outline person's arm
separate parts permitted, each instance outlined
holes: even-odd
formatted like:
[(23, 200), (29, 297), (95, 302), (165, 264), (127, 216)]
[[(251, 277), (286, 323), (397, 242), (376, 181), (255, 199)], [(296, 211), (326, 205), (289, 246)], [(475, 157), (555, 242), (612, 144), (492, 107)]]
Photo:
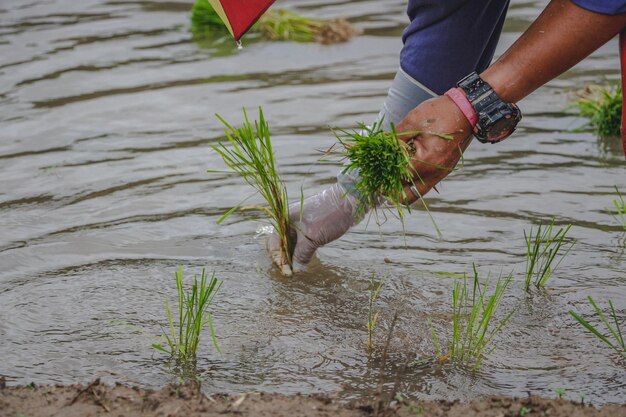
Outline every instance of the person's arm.
[(552, 0), (539, 17), (519, 39), (490, 67), (481, 74), (481, 78), (488, 82), (504, 101), (517, 102), (531, 93), (541, 86), (569, 69), (610, 40), (626, 26), (626, 14), (610, 16), (588, 11), (576, 5), (569, 0)]
[[(626, 14), (611, 16), (592, 12), (575, 5), (569, 0), (552, 0), (536, 21), (530, 27), (506, 52), (502, 57), (480, 75), (505, 102), (516, 102), (527, 96), (539, 87), (567, 70), (604, 44), (626, 27)], [(425, 133), (415, 137), (405, 137), (404, 140), (412, 140), (416, 147), (416, 152), (413, 165), (416, 172), (415, 186), (422, 196), (445, 177), (456, 164), (471, 140), (472, 127), (463, 114), (449, 97), (443, 96), (428, 101), (415, 108), (397, 127), (398, 132), (417, 131), (452, 134), (454, 140), (447, 140), (432, 134)], [(408, 186), (406, 190), (410, 203), (417, 199)]]

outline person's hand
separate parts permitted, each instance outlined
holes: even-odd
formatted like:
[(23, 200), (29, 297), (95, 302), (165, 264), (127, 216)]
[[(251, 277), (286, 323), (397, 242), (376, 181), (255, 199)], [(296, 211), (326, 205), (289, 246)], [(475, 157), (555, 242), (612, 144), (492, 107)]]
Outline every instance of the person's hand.
[[(396, 127), (398, 134), (405, 132), (423, 132), (419, 134), (400, 135), (400, 139), (414, 145), (415, 153), (412, 159), (413, 168), (415, 172), (414, 183), (419, 195), (423, 196), (453, 170), (472, 139), (472, 127), (464, 115), (452, 100), (446, 96), (441, 96), (425, 101), (411, 111), (407, 115)], [(408, 185), (405, 189), (410, 204), (418, 199)], [(445, 134), (451, 138), (444, 138), (436, 134)]]
[[(346, 233), (352, 225), (356, 224), (365, 213), (364, 209), (357, 210), (359, 204), (356, 197), (348, 192), (340, 177), (339, 182), (304, 200), (301, 207), (300, 201), (290, 204), (289, 210), (290, 218), (294, 225), (292, 232), (292, 238), (296, 240), (293, 256), (294, 263), (304, 265), (308, 264), (318, 248), (337, 239)], [(268, 240), (268, 249), (274, 263), (284, 271), (285, 267), (282, 259), (278, 235), (274, 232)]]

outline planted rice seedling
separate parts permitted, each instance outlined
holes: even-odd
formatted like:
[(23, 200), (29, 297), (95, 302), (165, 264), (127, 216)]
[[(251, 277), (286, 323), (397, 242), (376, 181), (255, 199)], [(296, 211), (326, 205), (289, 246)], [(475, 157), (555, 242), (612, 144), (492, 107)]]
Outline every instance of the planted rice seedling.
[(597, 315), (608, 331), (608, 335), (605, 335), (595, 326), (591, 324), (577, 313), (572, 310), (568, 313), (581, 325), (613, 350), (621, 355), (622, 359), (626, 360), (626, 345), (621, 328), (615, 309), (611, 300), (608, 301), (609, 305), (611, 323), (600, 309), (592, 297), (589, 295), (588, 300), (593, 307)]
[(381, 289), (384, 283), (384, 278), (376, 285), (374, 274), (372, 274), (370, 284), (369, 305), (367, 325), (368, 331), (368, 347), (371, 351), (373, 347), (373, 336), (379, 316), (379, 312), (374, 310), (374, 304), (378, 298)]
[(606, 87), (594, 86), (589, 86), (580, 94), (581, 98), (576, 101), (572, 106), (578, 113), (582, 117), (590, 119), (586, 126), (591, 128), (595, 134), (601, 137), (616, 137), (620, 136), (621, 117), (622, 109), (622, 89), (620, 85)]
[(180, 266), (175, 274), (178, 303), (178, 311), (177, 326), (174, 325), (175, 319), (168, 299), (166, 299), (166, 310), (169, 326), (169, 331), (164, 331), (164, 335), (167, 345), (155, 343), (152, 347), (167, 354), (184, 370), (194, 371), (198, 348), (203, 331), (208, 325), (215, 348), (219, 352), (209, 307), (222, 284), (216, 279), (214, 272), (209, 279), (203, 268), (200, 280), (195, 274), (191, 289), (184, 290), (183, 270)]
[[(234, 127), (217, 115), (219, 119), (225, 126), (225, 133), (231, 146), (227, 147), (222, 143), (212, 147), (221, 157), (226, 165), (235, 173), (239, 175), (264, 198), (268, 207), (254, 207), (267, 214), (270, 223), (280, 238), (281, 259), (280, 263), (281, 271), (284, 275), (291, 275), (293, 267), (292, 257), (294, 246), (294, 241), (293, 237), (294, 225), (289, 215), (288, 198), (287, 190), (277, 170), (274, 153), (271, 141), (269, 126), (264, 117), (262, 109), (259, 107), (259, 119), (251, 123), (244, 108), (244, 121), (242, 127)], [(252, 197), (252, 194), (227, 212), (218, 221), (218, 225), (240, 207), (243, 202)]]
[[(355, 170), (359, 172), (358, 180), (355, 185), (361, 200), (358, 209), (362, 211), (373, 207), (376, 214), (376, 207), (384, 200), (386, 204), (394, 207), (400, 219), (404, 220), (404, 210), (410, 212), (410, 206), (405, 203), (407, 196), (404, 189), (408, 185), (415, 185), (414, 179), (417, 175), (412, 168), (411, 160), (415, 150), (412, 145), (399, 139), (399, 135), (410, 133), (408, 132), (397, 133), (392, 123), (390, 132), (382, 129), (383, 120), (370, 126), (359, 124), (357, 129), (349, 131), (336, 129), (335, 134), (342, 149), (340, 153), (346, 162), (344, 172)], [(440, 236), (440, 231), (421, 195), (420, 199)], [(448, 135), (439, 135), (444, 139), (449, 140)], [(415, 135), (420, 132), (410, 132)]]
[(617, 194), (617, 198), (613, 200), (613, 204), (615, 208), (615, 212), (613, 216), (622, 226), (626, 232), (626, 203), (624, 199), (617, 186), (615, 188)]
[(554, 220), (547, 226), (539, 225), (534, 233), (532, 227), (528, 236), (524, 230), (524, 235), (527, 249), (526, 256), (526, 268), (525, 289), (528, 293), (531, 283), (538, 288), (544, 287), (548, 280), (575, 244), (577, 240), (572, 240), (570, 244), (565, 241), (567, 232), (571, 229), (571, 224), (555, 232)]
[(451, 331), (447, 338), (447, 349), (444, 353), (441, 347), (432, 322), (430, 324), (433, 341), (439, 363), (444, 363), (450, 361), (464, 364), (476, 369), (480, 366), (486, 354), (490, 353), (496, 347), (488, 348), (494, 336), (501, 331), (512, 315), (514, 311), (509, 312), (503, 319), (498, 319), (496, 315), (506, 290), (512, 278), (512, 273), (505, 278), (499, 277), (492, 295), (487, 295), (490, 277), (488, 276), (485, 284), (481, 286), (477, 270), (474, 265), (472, 282), (469, 286), (466, 277), (462, 282), (456, 281), (452, 293), (453, 320)]
[[(274, 41), (289, 41), (305, 43), (316, 42), (327, 44), (346, 42), (359, 33), (344, 19), (330, 20), (311, 19), (294, 12), (282, 9), (271, 9), (266, 11), (250, 30), (251, 33), (256, 33), (264, 39)], [(191, 24), (191, 31), (196, 36), (202, 36), (212, 33), (229, 33), (222, 21), (208, 0), (197, 0), (192, 9)]]

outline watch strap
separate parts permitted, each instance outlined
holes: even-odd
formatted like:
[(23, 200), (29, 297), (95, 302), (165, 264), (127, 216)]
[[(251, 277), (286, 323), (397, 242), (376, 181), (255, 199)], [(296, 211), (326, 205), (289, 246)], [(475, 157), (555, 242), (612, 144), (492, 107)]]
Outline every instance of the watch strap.
[[(472, 72), (457, 83), (457, 87), (463, 90), (468, 100), (475, 108), (485, 101), (485, 98), (489, 97), (494, 91), (490, 85), (479, 76), (476, 72)], [(477, 109), (478, 112), (481, 111)]]
[(478, 115), (474, 109), (471, 103), (463, 92), (456, 88), (450, 88), (444, 95), (450, 98), (457, 106), (465, 116), (473, 128), (475, 127), (478, 121)]

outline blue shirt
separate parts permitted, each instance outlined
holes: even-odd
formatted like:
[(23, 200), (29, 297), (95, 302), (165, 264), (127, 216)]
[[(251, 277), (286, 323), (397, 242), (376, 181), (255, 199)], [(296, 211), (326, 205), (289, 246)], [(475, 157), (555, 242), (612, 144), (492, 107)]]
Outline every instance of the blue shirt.
[[(492, 60), (506, 16), (509, 0), (409, 0), (407, 12), (411, 22), (403, 34), (404, 46), (400, 55), (400, 67), (412, 77), (437, 94), (442, 94), (464, 76), (474, 71), (481, 72), (488, 67)], [(626, 0), (571, 0), (577, 5), (588, 10), (605, 14), (615, 14), (626, 12)]]
[(572, 0), (572, 4), (573, 3), (581, 7), (594, 12), (610, 15), (620, 14), (626, 12), (626, 0)]

